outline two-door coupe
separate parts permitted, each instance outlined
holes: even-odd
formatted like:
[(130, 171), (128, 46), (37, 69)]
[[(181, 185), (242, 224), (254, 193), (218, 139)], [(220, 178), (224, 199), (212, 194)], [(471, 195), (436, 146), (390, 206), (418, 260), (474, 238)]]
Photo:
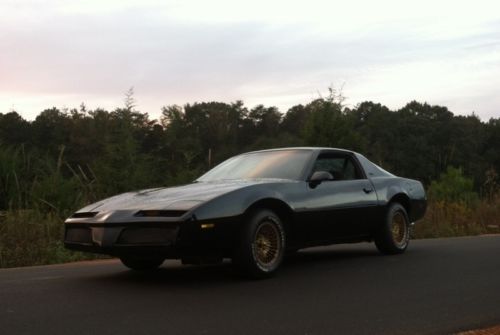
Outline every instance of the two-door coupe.
[(245, 153), (226, 160), (190, 184), (176, 187), (149, 189), (121, 194), (90, 205), (74, 213), (65, 223), (65, 246), (70, 249), (107, 254), (119, 257), (125, 266), (135, 270), (149, 270), (158, 268), (165, 259), (180, 259), (186, 264), (219, 262), (228, 257), (246, 274), (253, 277), (265, 277), (275, 272), (286, 254), (306, 247), (339, 243), (373, 241), (383, 254), (396, 254), (404, 252), (409, 243), (411, 225), (425, 214), (427, 197), (420, 181), (398, 177), (384, 170), (358, 153), (342, 149), (301, 147), (276, 149)]

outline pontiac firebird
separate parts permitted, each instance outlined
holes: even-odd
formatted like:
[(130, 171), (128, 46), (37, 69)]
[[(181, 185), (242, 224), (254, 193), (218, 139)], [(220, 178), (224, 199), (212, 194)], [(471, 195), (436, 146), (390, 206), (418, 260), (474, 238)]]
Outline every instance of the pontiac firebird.
[(143, 271), (156, 269), (167, 259), (181, 259), (184, 264), (195, 264), (219, 262), (228, 257), (246, 275), (258, 278), (270, 276), (278, 269), (285, 255), (307, 247), (343, 243), (373, 241), (382, 254), (401, 254), (409, 245), (411, 226), (424, 215), (426, 208), (426, 194), (420, 181), (395, 176), (376, 165), (359, 153), (342, 149), (305, 147), (274, 149), (245, 153), (226, 160), (190, 184), (168, 188), (164, 187), (124, 193), (87, 206), (75, 213), (65, 221), (65, 246), (69, 249), (106, 254), (119, 257), (124, 265), (134, 270)]

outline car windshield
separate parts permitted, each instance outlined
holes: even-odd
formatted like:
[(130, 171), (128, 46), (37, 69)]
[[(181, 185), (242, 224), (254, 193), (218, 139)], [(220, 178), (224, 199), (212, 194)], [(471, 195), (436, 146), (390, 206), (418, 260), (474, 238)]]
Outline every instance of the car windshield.
[(246, 179), (269, 178), (286, 179), (299, 180), (301, 177), (312, 154), (312, 150), (283, 150), (256, 152), (241, 155), (228, 159), (203, 175), (196, 181), (205, 182), (218, 180), (239, 179)]

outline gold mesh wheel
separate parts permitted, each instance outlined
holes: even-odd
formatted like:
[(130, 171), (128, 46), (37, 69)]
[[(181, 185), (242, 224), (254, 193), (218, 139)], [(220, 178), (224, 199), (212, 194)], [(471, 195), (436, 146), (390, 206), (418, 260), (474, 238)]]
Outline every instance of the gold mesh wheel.
[(252, 250), (255, 260), (260, 268), (267, 270), (271, 269), (279, 258), (282, 247), (282, 237), (278, 227), (277, 227), (275, 222), (268, 220), (261, 223), (258, 227), (256, 231), (254, 240), (252, 244)]
[(391, 228), (392, 237), (395, 244), (399, 247), (404, 247), (407, 242), (409, 233), (408, 228), (404, 214), (400, 212), (396, 212), (392, 217)]
[(262, 208), (257, 208), (250, 213), (246, 224), (242, 227), (240, 243), (235, 247), (233, 260), (235, 264), (240, 270), (242, 274), (255, 279), (261, 279), (270, 277), (274, 274), (281, 264), (284, 258), (286, 243), (286, 233), (279, 216), (270, 210)]
[(374, 235), (374, 241), (379, 251), (384, 254), (390, 255), (401, 254), (407, 249), (410, 239), (410, 225), (406, 210), (400, 203), (390, 203), (387, 209), (387, 213), (385, 218), (385, 222), (381, 223)]

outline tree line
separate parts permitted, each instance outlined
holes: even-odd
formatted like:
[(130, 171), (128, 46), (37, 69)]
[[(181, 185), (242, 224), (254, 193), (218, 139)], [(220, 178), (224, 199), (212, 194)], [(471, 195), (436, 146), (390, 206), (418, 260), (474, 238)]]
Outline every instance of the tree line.
[(482, 121), (475, 115), (455, 115), (446, 107), (411, 101), (398, 110), (391, 110), (382, 104), (366, 101), (354, 107), (346, 107), (341, 96), (331, 89), (329, 96), (294, 106), (283, 114), (276, 107), (260, 105), (250, 108), (238, 101), (232, 103), (214, 102), (198, 102), (182, 106), (172, 105), (163, 107), (160, 119), (154, 119), (136, 109), (132, 94), (127, 95), (124, 106), (108, 111), (101, 108), (90, 110), (83, 104), (78, 108), (67, 110), (52, 108), (44, 110), (33, 121), (28, 121), (14, 111), (0, 114), (0, 210), (37, 208), (45, 212), (52, 211), (64, 216), (83, 204), (110, 195), (135, 189), (178, 184), (189, 182), (216, 164), (231, 156), (245, 151), (288, 146), (320, 146), (346, 148), (360, 152), (384, 168), (398, 175), (418, 179), (429, 185), (450, 167), (456, 167), (472, 181), (474, 190), (483, 197), (498, 190), (498, 172), (500, 168), (500, 118)]

